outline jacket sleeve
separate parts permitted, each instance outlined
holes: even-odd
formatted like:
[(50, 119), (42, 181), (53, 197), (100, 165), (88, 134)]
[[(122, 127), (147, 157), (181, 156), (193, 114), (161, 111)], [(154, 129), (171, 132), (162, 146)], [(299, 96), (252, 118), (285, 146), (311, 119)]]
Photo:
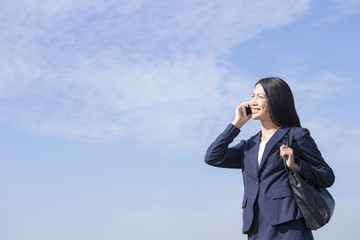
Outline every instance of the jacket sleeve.
[(300, 157), (299, 162), (300, 166), (299, 173), (303, 178), (311, 182), (315, 186), (326, 188), (332, 186), (335, 180), (335, 176), (333, 171), (325, 161), (322, 156), (315, 142), (311, 136), (309, 130), (303, 128), (301, 132), (297, 138), (295, 133), (295, 141), (297, 139), (300, 150)]
[(212, 144), (208, 147), (205, 157), (205, 162), (210, 165), (218, 167), (229, 168), (242, 168), (242, 163), (243, 155), (242, 146), (243, 144), (241, 143), (233, 147), (228, 147), (229, 145), (240, 132), (238, 128), (232, 124), (229, 124), (225, 131), (220, 134)]

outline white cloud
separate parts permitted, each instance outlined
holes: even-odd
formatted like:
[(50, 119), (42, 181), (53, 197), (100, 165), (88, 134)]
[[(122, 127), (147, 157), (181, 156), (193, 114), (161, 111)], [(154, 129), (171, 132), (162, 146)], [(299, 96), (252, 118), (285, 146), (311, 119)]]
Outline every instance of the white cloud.
[[(335, 73), (328, 71), (322, 71), (312, 76), (308, 76), (306, 79), (301, 79), (297, 78), (291, 81), (294, 87), (294, 94), (298, 94), (300, 100), (305, 101), (310, 101), (303, 105), (311, 106), (315, 104), (316, 105), (321, 102), (326, 101), (330, 99), (334, 100), (340, 96), (345, 90), (351, 87), (351, 80), (345, 77), (336, 75)], [(300, 77), (304, 78), (304, 74)]]
[[(0, 85), (0, 95), (3, 101), (0, 107), (7, 119), (37, 133), (55, 135), (68, 138), (96, 140), (146, 135), (156, 139), (168, 139), (177, 136), (183, 136), (184, 141), (191, 146), (195, 130), (201, 135), (197, 138), (207, 137), (207, 131), (201, 129), (212, 129), (216, 116), (223, 116), (224, 107), (234, 108), (233, 102), (247, 98), (249, 87), (256, 78), (234, 74), (231, 64), (220, 60), (219, 56), (224, 56), (236, 45), (267, 29), (275, 28), (290, 23), (299, 17), (308, 7), (309, 1), (265, 1), (229, 1), (167, 1), (161, 2), (131, 1), (85, 1), (77, 2), (71, 1), (45, 2), (39, 1), (7, 2), (0, 12), (2, 24), (0, 38), (2, 58), (0, 62), (2, 78)], [(238, 93), (245, 88), (247, 93)]]

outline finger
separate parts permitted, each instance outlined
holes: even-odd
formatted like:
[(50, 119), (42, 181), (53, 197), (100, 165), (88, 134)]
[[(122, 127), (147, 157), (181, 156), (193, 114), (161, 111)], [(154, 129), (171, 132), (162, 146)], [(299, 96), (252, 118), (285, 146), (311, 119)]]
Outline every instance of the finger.
[(284, 150), (288, 149), (288, 146), (286, 144), (284, 144), (279, 148)]
[(287, 161), (289, 154), (289, 152), (283, 149), (280, 150), (280, 155), (281, 157), (286, 159)]
[(247, 107), (251, 107), (250, 103), (248, 102), (243, 102), (242, 101), (241, 106)]
[(283, 154), (281, 157), (285, 159), (287, 162), (289, 158), (289, 156), (287, 154)]
[(283, 157), (286, 153), (284, 150), (280, 150), (280, 156)]
[(239, 105), (236, 109), (235, 111), (238, 113), (241, 113), (242, 109), (242, 105)]

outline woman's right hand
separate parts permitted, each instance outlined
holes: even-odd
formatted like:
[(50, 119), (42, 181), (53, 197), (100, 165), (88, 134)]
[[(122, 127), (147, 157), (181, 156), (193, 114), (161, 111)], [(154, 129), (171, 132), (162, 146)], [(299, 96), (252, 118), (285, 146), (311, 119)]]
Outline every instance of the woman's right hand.
[(233, 122), (231, 123), (234, 125), (238, 128), (240, 129), (251, 117), (251, 114), (246, 116), (243, 116), (243, 112), (242, 108), (249, 107), (251, 107), (250, 106), (249, 102), (244, 102), (236, 108), (235, 113), (235, 118)]

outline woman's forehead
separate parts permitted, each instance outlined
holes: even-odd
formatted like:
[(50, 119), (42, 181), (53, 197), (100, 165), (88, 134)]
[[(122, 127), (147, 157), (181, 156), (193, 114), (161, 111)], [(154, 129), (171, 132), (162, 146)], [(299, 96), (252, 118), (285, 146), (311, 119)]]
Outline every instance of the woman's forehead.
[(252, 92), (255, 94), (265, 94), (265, 92), (261, 84), (257, 84), (255, 87), (254, 91)]

